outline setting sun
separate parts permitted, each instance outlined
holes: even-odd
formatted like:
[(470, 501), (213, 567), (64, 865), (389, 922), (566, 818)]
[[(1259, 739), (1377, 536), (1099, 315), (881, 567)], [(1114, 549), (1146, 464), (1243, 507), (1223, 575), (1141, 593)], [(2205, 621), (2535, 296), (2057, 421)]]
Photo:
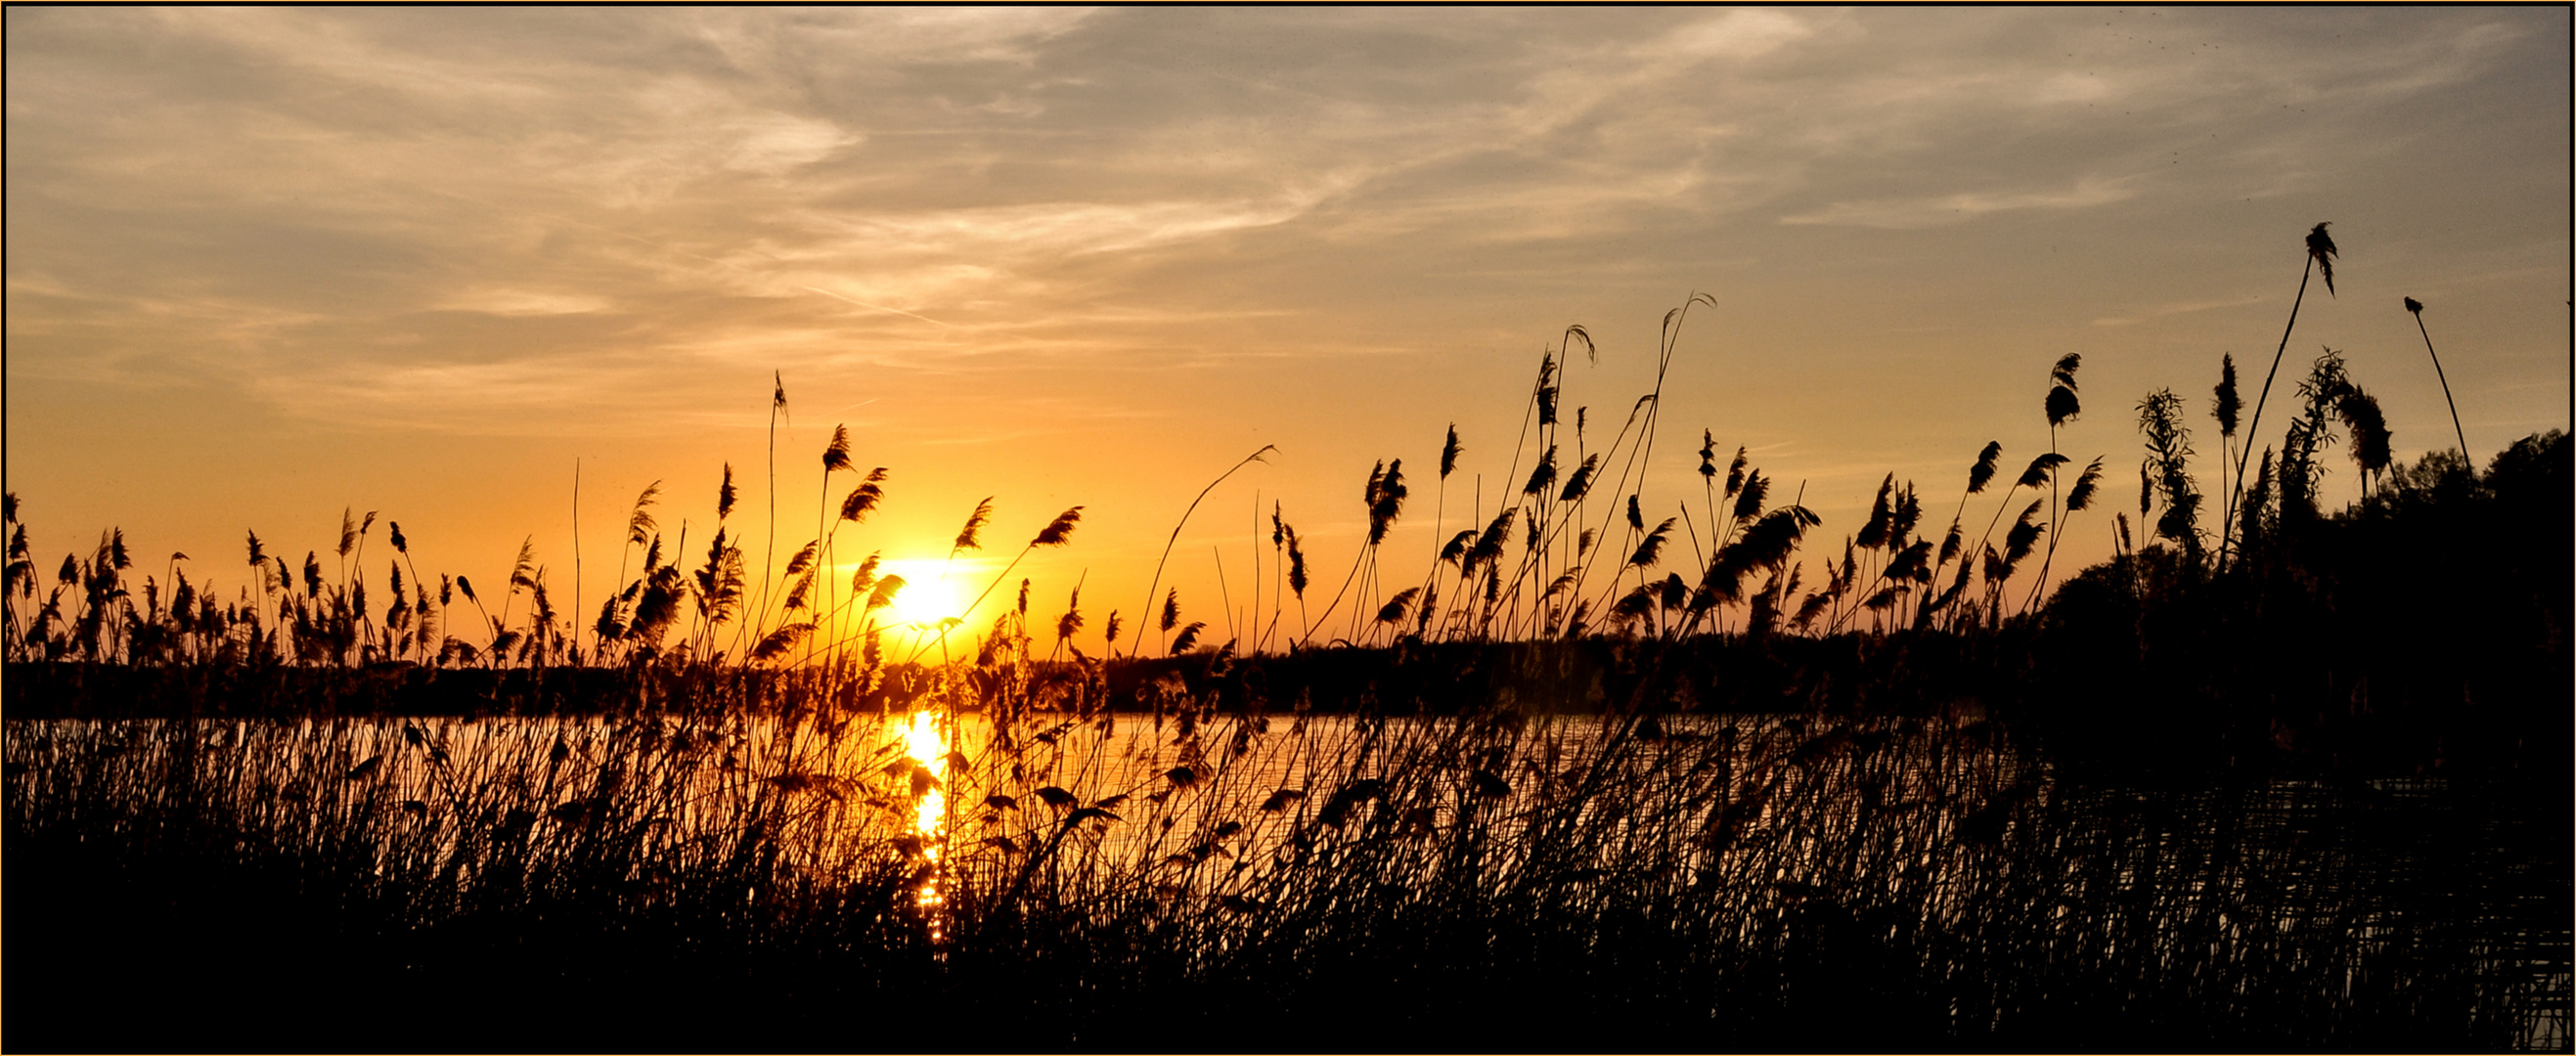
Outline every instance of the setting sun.
[(951, 565), (938, 560), (891, 560), (880, 562), (879, 576), (900, 576), (903, 582), (879, 620), (886, 625), (916, 625), (935, 629), (942, 620), (965, 615), (961, 610), (973, 600), (968, 576), (969, 562), (961, 561)]

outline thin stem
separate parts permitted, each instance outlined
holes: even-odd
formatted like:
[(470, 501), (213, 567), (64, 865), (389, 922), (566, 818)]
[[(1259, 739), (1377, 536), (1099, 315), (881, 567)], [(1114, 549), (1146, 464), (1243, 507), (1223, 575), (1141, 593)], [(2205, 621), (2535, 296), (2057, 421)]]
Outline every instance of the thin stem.
[(2236, 469), (2237, 483), (2226, 506), (2227, 521), (2222, 525), (2222, 542), (2218, 565), (2223, 571), (2227, 560), (2235, 512), (2242, 499), (2245, 464), (2259, 432), (2260, 417), (2295, 323), (2310, 277), (2314, 270), (2315, 256), (2311, 253), (2303, 266), (2303, 275), (2288, 322), (2276, 351), (2276, 357), (2270, 369), (2246, 431), (2247, 445), (2240, 451)]
[(2455, 424), (2455, 435), (2459, 441), (2459, 447), (2464, 459), (2468, 458), (2469, 450), (2453, 399), (2433, 345), (2421, 319), (2420, 309), (2412, 311), (2437, 372), (2437, 377), (2444, 389), (2446, 401)]
[[(1175, 526), (1158, 561), (1156, 571), (1149, 585), (1146, 603), (1142, 611), (1150, 615), (1154, 606), (1153, 599), (1172, 548), (1191, 515), (1208, 493), (1245, 465), (1262, 459), (1265, 454), (1276, 451), (1275, 445), (1264, 445), (1218, 476), (1198, 494)], [(1140, 630), (1136, 644), (1130, 646), (1130, 658), (1136, 656), (1144, 636)]]
[(575, 665), (579, 664), (581, 651), (580, 644), (582, 608), (581, 604), (582, 590), (579, 515), (580, 460), (577, 456), (573, 492), (573, 546), (576, 564), (576, 589), (571, 609), (573, 636), (573, 655)]

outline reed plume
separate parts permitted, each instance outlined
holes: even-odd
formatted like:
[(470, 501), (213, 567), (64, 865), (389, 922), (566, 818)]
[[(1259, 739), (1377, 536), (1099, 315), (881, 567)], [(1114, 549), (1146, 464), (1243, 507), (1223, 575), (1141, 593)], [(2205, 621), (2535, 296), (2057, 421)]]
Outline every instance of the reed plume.
[(1750, 469), (1734, 496), (1735, 502), (1731, 509), (1734, 520), (1740, 524), (1760, 515), (1764, 508), (1772, 481), (1757, 469)]
[(991, 504), (994, 496), (989, 496), (978, 504), (954, 540), (951, 555), (952, 560), (956, 553), (968, 550), (980, 550), (979, 534), (982, 528), (988, 521), (992, 510)]
[(1557, 499), (1558, 503), (1570, 503), (1578, 501), (1586, 496), (1599, 465), (1600, 454), (1594, 453), (1586, 456), (1573, 473), (1569, 475)]
[(2017, 489), (2033, 489), (2053, 481), (2055, 469), (2069, 461), (2065, 456), (2052, 451), (2035, 456), (2014, 484)]
[(1066, 611), (1058, 618), (1056, 625), (1057, 647), (1059, 651), (1070, 647), (1071, 639), (1084, 625), (1084, 619), (1079, 606), (1081, 583), (1079, 581), (1070, 594)]
[(1066, 510), (1049, 523), (1029, 545), (1030, 547), (1067, 545), (1075, 524), (1080, 520), (1081, 512), (1084, 507), (1077, 505)]
[[(2240, 450), (2237, 461), (2238, 492), (2243, 490), (2245, 462), (2259, 433), (2260, 418), (2295, 324), (2311, 271), (2322, 271), (2332, 297), (2332, 262), (2338, 252), (2327, 230), (2332, 222), (2319, 222), (2306, 237), (2302, 279), (2272, 364), (2254, 407), (2254, 413), (2247, 430), (2247, 445)], [(2229, 558), (2230, 546), (2227, 536), (2222, 535), (2219, 562), (2223, 568)], [(2234, 507), (2238, 501), (2232, 491), (2228, 521), (2234, 521)]]
[(2051, 385), (2045, 401), (2046, 416), (2053, 430), (2080, 414), (2080, 402), (2077, 397), (2076, 371), (2081, 367), (2081, 356), (2076, 353), (2067, 353), (2056, 362), (2050, 372)]
[(888, 574), (878, 578), (870, 588), (866, 608), (871, 611), (891, 605), (908, 582), (900, 574)]
[(1401, 623), (1406, 617), (1414, 600), (1422, 595), (1423, 588), (1413, 587), (1397, 592), (1385, 605), (1381, 606), (1374, 621), (1381, 626), (1390, 626)]
[[(1463, 452), (1454, 421), (1448, 425), (1439, 458), (1439, 486), (1436, 493), (1434, 529), (1431, 537), (1437, 543), (1445, 531), (1445, 482), (1454, 470), (1459, 456)], [(1442, 558), (1435, 554), (1435, 558), (1426, 572), (1422, 586), (1424, 601), (1420, 611), (1421, 633), (1427, 631), (1433, 608), (1432, 598), (1436, 596)], [(1259, 588), (1256, 578), (1256, 595)]]
[[(644, 545), (651, 535), (658, 532), (658, 524), (650, 509), (658, 500), (661, 482), (657, 479), (641, 492), (632, 507), (628, 524), (627, 541), (629, 545)], [(397, 524), (394, 535), (398, 549), (402, 546)], [(621, 564), (620, 580), (623, 579), (624, 568)]]
[(2314, 227), (2305, 240), (2310, 259), (2315, 263), (2332, 296), (2334, 291), (2333, 260), (2338, 250), (2325, 229), (2331, 224), (2322, 222)]
[[(658, 523), (651, 511), (660, 494), (661, 481), (657, 479), (644, 489), (632, 505), (621, 551), (620, 569), (612, 584), (611, 595), (603, 604), (601, 614), (594, 627), (596, 649), (605, 649), (608, 642), (618, 637), (623, 626), (620, 611), (623, 605), (633, 603), (641, 583), (622, 589), (616, 584), (626, 584), (628, 563), (634, 547), (648, 545), (658, 538)], [(391, 528), (391, 538), (398, 551), (407, 552), (397, 521)]]
[[(1373, 589), (1376, 551), (1400, 513), (1409, 492), (1404, 484), (1400, 458), (1389, 462), (1381, 462), (1374, 466), (1363, 489), (1363, 497), (1368, 520), (1368, 529), (1364, 544), (1342, 586), (1337, 591), (1319, 622), (1329, 621), (1343, 598), (1351, 595), (1354, 582), (1359, 585), (1359, 597), (1366, 597)], [(1365, 607), (1355, 596), (1355, 607)], [(1364, 569), (1373, 574), (1363, 578)]]
[(1292, 526), (1288, 529), (1287, 542), (1289, 560), (1288, 581), (1292, 590), (1302, 605), (1303, 593), (1310, 582), (1305, 556), (1301, 547), (1301, 541)]
[[(2221, 496), (2231, 497), (2226, 501), (2232, 501), (2233, 492), (2229, 487), (2230, 464), (2235, 456), (2234, 443), (2242, 404), (2238, 393), (2237, 376), (2231, 353), (2222, 353), (2222, 377), (2213, 390), (2212, 416), (2222, 429), (2222, 456), (2219, 466)], [(2221, 534), (2227, 530), (2222, 511)]]
[(1997, 470), (1997, 465), (2002, 448), (1999, 441), (1990, 441), (1980, 452), (1969, 473), (1964, 495), (1979, 494), (1993, 478)]
[[(985, 587), (964, 609), (959, 615), (971, 614), (998, 584), (1005, 581), (1020, 562), (1038, 547), (1059, 547), (1069, 545), (1071, 535), (1081, 518), (1083, 506), (1077, 505), (1064, 511), (1048, 523)], [(1025, 579), (1020, 609), (1025, 610)], [(1074, 626), (1079, 626), (1079, 617), (1075, 616)], [(977, 523), (970, 519), (970, 528)], [(979, 508), (979, 516), (985, 511)]]
[(1676, 518), (1665, 518), (1653, 529), (1646, 533), (1625, 564), (1625, 568), (1641, 572), (1658, 564), (1661, 559), (1661, 553), (1670, 532), (1676, 522)]
[[(2081, 410), (2075, 375), (2081, 364), (2081, 355), (2070, 352), (2060, 357), (2050, 371), (2051, 383), (2043, 407), (2051, 430), (2051, 452), (2056, 453), (2058, 430), (2064, 423), (2077, 417)], [(2034, 605), (2046, 588), (2055, 550), (2062, 531), (2058, 484), (2053, 472), (2050, 477), (2050, 525), (2049, 544), (2038, 579), (2024, 607)]]
[(2097, 456), (2079, 475), (2078, 482), (2067, 492), (2066, 507), (2069, 513), (2084, 511), (2088, 508), (2097, 490), (2103, 459)]
[[(1926, 591), (1923, 607), (1917, 613), (1917, 626), (1922, 626), (1961, 596), (1973, 566), (1964, 548), (1963, 526), (1965, 505), (1969, 497), (1981, 493), (1996, 475), (2002, 449), (2000, 441), (1989, 441), (1980, 451), (1968, 472), (1966, 485), (1931, 571), (1934, 578), (1954, 559), (1962, 560), (1958, 583), (1937, 597)], [(1991, 523), (1987, 532), (1990, 539), (1992, 527)]]
[(1523, 497), (1539, 497), (1554, 483), (1556, 473), (1556, 459), (1558, 448), (1552, 444), (1539, 459), (1522, 491)]
[(2391, 434), (2378, 401), (2359, 386), (2348, 384), (2334, 403), (2335, 414), (2344, 423), (2352, 441), (2350, 453), (2363, 477), (2365, 495), (2369, 493), (2377, 475), (2385, 472), (2392, 462)]

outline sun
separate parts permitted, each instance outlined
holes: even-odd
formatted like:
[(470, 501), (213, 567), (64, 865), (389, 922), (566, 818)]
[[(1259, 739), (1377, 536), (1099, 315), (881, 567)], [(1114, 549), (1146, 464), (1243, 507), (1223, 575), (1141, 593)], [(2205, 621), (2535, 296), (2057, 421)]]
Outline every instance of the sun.
[(931, 578), (920, 580), (907, 578), (905, 586), (897, 593), (890, 606), (893, 617), (899, 623), (935, 626), (945, 619), (958, 616), (965, 599), (958, 597), (957, 583), (939, 581), (934, 574)]
[(881, 563), (880, 575), (901, 576), (905, 584), (894, 594), (883, 620), (895, 625), (915, 624), (935, 629), (943, 620), (964, 615), (961, 610), (971, 601), (965, 590), (967, 583), (960, 577), (958, 568), (951, 567), (943, 580), (942, 562), (934, 560), (892, 560)]

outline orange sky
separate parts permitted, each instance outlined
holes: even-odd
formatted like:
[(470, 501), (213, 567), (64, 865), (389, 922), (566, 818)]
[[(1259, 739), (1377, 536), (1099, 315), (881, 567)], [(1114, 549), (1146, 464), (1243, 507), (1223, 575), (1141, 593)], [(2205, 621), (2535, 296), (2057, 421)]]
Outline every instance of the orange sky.
[[(576, 461), (585, 616), (612, 579), (628, 503), (659, 479), (662, 524), (706, 538), (722, 465), (739, 473), (755, 562), (767, 535), (767, 406), (775, 370), (791, 402), (777, 437), (777, 558), (814, 535), (822, 446), (846, 423), (858, 466), (891, 469), (884, 512), (840, 538), (843, 555), (936, 560), (978, 499), (995, 497), (985, 556), (996, 567), (1065, 506), (1087, 507), (1073, 546), (1023, 565), (1050, 619), (1081, 578), (1090, 650), (1111, 607), (1135, 627), (1164, 539), (1199, 488), (1251, 450), (1279, 448), (1211, 494), (1172, 553), (1185, 616), (1222, 632), (1269, 567), (1266, 515), (1275, 500), (1306, 538), (1328, 593), (1360, 544), (1362, 484), (1376, 459), (1404, 458), (1414, 491), (1385, 558), (1391, 582), (1420, 574), (1440, 505), (1453, 532), (1481, 483), (1490, 516), (1538, 358), (1571, 323), (1588, 328), (1601, 357), (1570, 367), (1565, 398), (1606, 433), (1649, 386), (1664, 312), (1706, 292), (1679, 339), (1646, 506), (1691, 497), (1702, 427), (1822, 513), (1807, 571), (1859, 525), (1882, 474), (1914, 480), (1945, 524), (1969, 461), (1991, 439), (2016, 467), (2049, 444), (2041, 403), (2055, 357), (2079, 351), (2086, 411), (2058, 440), (2079, 462), (2105, 454), (2112, 501), (2069, 525), (2059, 571), (2102, 557), (2139, 454), (2134, 405), (2158, 386), (2185, 395), (2211, 491), (2219, 439), (2205, 412), (2222, 350), (2257, 380), (2282, 332), (2310, 224), (2335, 222), (2337, 295), (2310, 290), (2279, 388), (2329, 345), (2385, 407), (2402, 459), (2450, 444), (2451, 419), (2402, 296), (2419, 298), (2479, 457), (2569, 418), (2569, 22), (2558, 9), (607, 9), (7, 9), (7, 487), (20, 497), (42, 567), (120, 525), (154, 574), (183, 550), (196, 578), (241, 585), (245, 529), (294, 554), (331, 547), (345, 506), (402, 522), (420, 566), (498, 584), (527, 537), (559, 594), (573, 583)], [(1468, 450), (1443, 499), (1432, 466), (1453, 421)], [(2348, 501), (2358, 486), (2338, 447), (2326, 496)], [(2289, 422), (2276, 390), (2261, 444)]]

